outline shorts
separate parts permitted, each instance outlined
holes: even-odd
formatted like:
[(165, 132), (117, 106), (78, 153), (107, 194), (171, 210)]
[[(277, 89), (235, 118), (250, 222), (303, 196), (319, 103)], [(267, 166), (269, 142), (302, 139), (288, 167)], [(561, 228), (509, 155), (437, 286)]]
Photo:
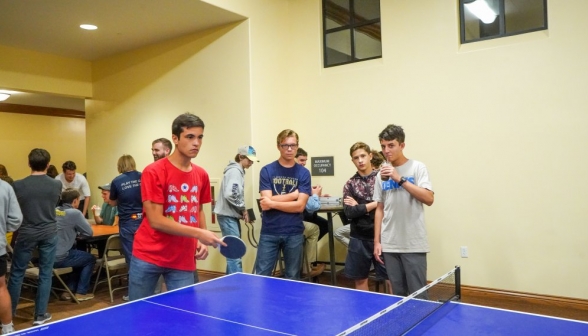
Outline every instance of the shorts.
[(383, 280), (388, 279), (384, 265), (378, 262), (373, 255), (374, 247), (373, 241), (363, 240), (351, 237), (349, 242), (347, 258), (345, 264), (344, 275), (350, 279), (359, 280), (368, 278), (372, 264), (373, 266), (378, 280)]
[(7, 273), (7, 254), (3, 254), (5, 255), (0, 256), (0, 277), (3, 276), (5, 276)]

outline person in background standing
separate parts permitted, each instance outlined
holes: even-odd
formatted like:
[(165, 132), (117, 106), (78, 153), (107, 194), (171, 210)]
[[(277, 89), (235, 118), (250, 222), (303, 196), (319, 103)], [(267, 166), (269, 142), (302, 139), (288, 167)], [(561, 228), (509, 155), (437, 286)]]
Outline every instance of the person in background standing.
[(71, 188), (77, 189), (80, 193), (80, 200), (79, 209), (86, 218), (88, 218), (88, 210), (90, 199), (91, 194), (89, 185), (84, 175), (77, 173), (76, 170), (77, 169), (76, 164), (72, 161), (66, 161), (62, 166), (63, 172), (54, 178), (62, 183), (62, 192), (66, 189)]
[(374, 170), (371, 162), (372, 154), (368, 145), (362, 142), (357, 142), (350, 147), (350, 156), (357, 171), (346, 183), (343, 189), (344, 207), (345, 216), (351, 220), (350, 226), (351, 230), (348, 252), (345, 264), (345, 275), (349, 278), (354, 280), (356, 289), (368, 291), (368, 278), (372, 264), (379, 279), (387, 279), (386, 270), (383, 265), (376, 260), (373, 254), (374, 246), (374, 218), (377, 202), (373, 201), (373, 192), (378, 170)]
[(309, 171), (295, 161), (295, 156), (299, 140), (298, 134), (292, 130), (286, 129), (278, 134), (276, 146), (280, 153), (280, 157), (275, 161), (263, 167), (260, 173), (260, 206), (263, 211), (261, 232), (255, 265), (255, 273), (262, 275), (271, 275), (280, 251), (283, 253), (285, 266), (285, 277), (289, 279), (299, 279), (304, 239), (303, 213), (308, 199), (311, 193), (311, 181)]
[(23, 216), (13, 189), (7, 182), (0, 180), (0, 321), (2, 324), (1, 334), (6, 334), (14, 331), (12, 319), (11, 299), (7, 290), (6, 279), (8, 259), (7, 249), (8, 243), (5, 237), (6, 233), (16, 231), (21, 224)]
[[(241, 237), (240, 219), (244, 220), (247, 224), (250, 222), (244, 200), (245, 170), (249, 168), (257, 161), (256, 152), (252, 146), (244, 146), (239, 148), (234, 160), (230, 161), (224, 171), (220, 189), (214, 210), (214, 212), (217, 216), (220, 228), (223, 236), (230, 235)], [(242, 272), (242, 264), (241, 257), (237, 259), (227, 259), (226, 275), (237, 272)]]
[(159, 277), (163, 274), (167, 289), (171, 290), (194, 284), (194, 272), (196, 268), (196, 259), (202, 260), (208, 257), (208, 246), (226, 245), (213, 232), (206, 230), (206, 216), (202, 209), (203, 205), (211, 202), (209, 177), (205, 170), (190, 161), (198, 155), (201, 148), (204, 130), (204, 122), (198, 117), (188, 112), (175, 118), (172, 124), (172, 139), (175, 145), (175, 150), (168, 158), (154, 162), (145, 168), (141, 177), (141, 192), (145, 216), (135, 236), (129, 274), (129, 292), (130, 300), (137, 300), (153, 294)]
[(15, 314), (21, 291), (21, 287), (28, 264), (32, 257), (33, 250), (37, 249), (39, 256), (39, 277), (35, 305), (34, 320), (33, 325), (40, 325), (48, 321), (53, 317), (47, 311), (47, 307), (51, 290), (52, 273), (56, 250), (57, 238), (57, 225), (55, 209), (60, 199), (62, 183), (45, 175), (50, 161), (50, 154), (46, 150), (36, 148), (29, 153), (28, 160), (31, 171), (31, 175), (21, 180), (15, 181), (14, 188), (23, 216), (23, 221), (16, 239), (8, 286), (8, 290), (12, 301), (12, 313)]
[(172, 144), (169, 139), (164, 138), (160, 138), (155, 140), (152, 142), (152, 149), (151, 147), (153, 157), (155, 161), (159, 160), (170, 155), (172, 148)]
[(4, 165), (0, 164), (0, 180), (2, 180), (6, 182), (12, 186), (14, 182), (14, 180), (9, 176), (6, 168)]
[(405, 135), (402, 127), (390, 124), (379, 135), (380, 144), (385, 157), (390, 164), (381, 166), (375, 186), (373, 200), (378, 202), (375, 215), (374, 226), (374, 255), (377, 260), (385, 265), (394, 293), (401, 296), (406, 296), (418, 290), (426, 285), (427, 261), (426, 256), (429, 251), (424, 216), (424, 205), (431, 206), (434, 201), (434, 194), (427, 168), (423, 163), (405, 157), (403, 151), (405, 144)]
[(54, 165), (50, 165), (47, 170), (47, 175), (52, 178), (56, 178), (55, 177), (60, 174), (59, 173), (57, 169)]
[[(143, 218), (143, 206), (141, 196), (141, 172), (136, 170), (136, 164), (134, 158), (130, 155), (122, 155), (118, 160), (117, 165), (117, 169), (120, 174), (112, 180), (110, 186), (109, 205), (117, 207), (119, 220), (119, 233), (123, 248), (123, 253), (128, 266), (130, 264), (134, 238)], [(128, 295), (124, 295), (123, 300), (128, 301)]]
[[(347, 247), (348, 247), (350, 239), (350, 233), (351, 229), (349, 225), (349, 220), (348, 222), (347, 217), (344, 213), (339, 215), (343, 223), (342, 226), (335, 230), (334, 235), (335, 239)], [(371, 150), (372, 158), (370, 161), (373, 170), (378, 171), (381, 165), (385, 160), (383, 156), (380, 151), (379, 151), (373, 149)]]

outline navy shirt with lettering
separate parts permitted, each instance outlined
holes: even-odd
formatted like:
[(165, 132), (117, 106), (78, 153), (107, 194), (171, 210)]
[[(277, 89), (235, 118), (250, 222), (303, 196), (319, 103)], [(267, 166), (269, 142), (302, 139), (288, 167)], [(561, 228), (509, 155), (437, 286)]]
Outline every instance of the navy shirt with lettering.
[(143, 211), (141, 193), (141, 173), (135, 170), (134, 171), (126, 172), (118, 176), (111, 181), (110, 199), (117, 201), (118, 214), (120, 223), (122, 224), (131, 220), (136, 220), (138, 214), (142, 214)]
[[(283, 167), (277, 160), (261, 168), (260, 177), (260, 192), (266, 190), (271, 190), (273, 195), (278, 195), (290, 193), (297, 190), (301, 193), (311, 196), (311, 179), (309, 171), (301, 165), (297, 164), (289, 168)], [(263, 212), (261, 233), (273, 235), (291, 235), (302, 234), (304, 230), (303, 221), (303, 212), (297, 213), (288, 213), (273, 209)]]

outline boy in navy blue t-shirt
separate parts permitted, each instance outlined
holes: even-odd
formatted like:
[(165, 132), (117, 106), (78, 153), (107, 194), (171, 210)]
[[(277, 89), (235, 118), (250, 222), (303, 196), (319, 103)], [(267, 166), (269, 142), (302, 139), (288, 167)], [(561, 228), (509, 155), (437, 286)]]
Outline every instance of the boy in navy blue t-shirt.
[(309, 171), (295, 162), (295, 155), (297, 151), (299, 138), (296, 132), (286, 129), (277, 136), (277, 147), (280, 152), (280, 159), (263, 167), (260, 173), (260, 205), (263, 211), (261, 234), (257, 254), (255, 273), (270, 276), (275, 264), (280, 249), (284, 257), (286, 278), (291, 279), (299, 279), (304, 237), (303, 213), (306, 203), (311, 192), (311, 180)]

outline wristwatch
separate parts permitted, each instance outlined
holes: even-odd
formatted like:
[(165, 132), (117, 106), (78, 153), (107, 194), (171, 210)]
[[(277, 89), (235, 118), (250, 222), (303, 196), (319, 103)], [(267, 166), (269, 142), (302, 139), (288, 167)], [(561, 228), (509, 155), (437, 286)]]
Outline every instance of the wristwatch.
[(400, 181), (398, 183), (399, 186), (403, 186), (401, 185), (403, 184), (408, 181), (407, 180), (405, 177), (401, 177)]

